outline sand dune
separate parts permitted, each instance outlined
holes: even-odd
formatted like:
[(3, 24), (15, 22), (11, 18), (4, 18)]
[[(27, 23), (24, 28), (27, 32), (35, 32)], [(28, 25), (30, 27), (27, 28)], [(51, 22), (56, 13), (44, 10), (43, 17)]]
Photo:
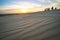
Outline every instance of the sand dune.
[(4, 16), (0, 17), (0, 40), (60, 40), (60, 10), (53, 10), (53, 11), (39, 12), (34, 13), (30, 14), (22, 15), (16, 15)]

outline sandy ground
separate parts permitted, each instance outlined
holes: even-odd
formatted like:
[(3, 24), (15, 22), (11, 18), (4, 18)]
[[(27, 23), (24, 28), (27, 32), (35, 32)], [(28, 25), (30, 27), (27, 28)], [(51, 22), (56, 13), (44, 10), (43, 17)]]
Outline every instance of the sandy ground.
[(39, 12), (31, 14), (20, 15), (16, 15), (4, 16), (0, 17), (0, 40), (60, 40), (60, 16), (59, 12), (60, 14), (59, 10), (58, 12), (54, 11), (55, 12), (43, 12), (39, 13)]

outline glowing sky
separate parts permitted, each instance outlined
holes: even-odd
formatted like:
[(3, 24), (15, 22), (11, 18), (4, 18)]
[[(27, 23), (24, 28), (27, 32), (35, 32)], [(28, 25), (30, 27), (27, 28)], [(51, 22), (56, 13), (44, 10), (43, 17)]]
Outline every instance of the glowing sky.
[(0, 10), (4, 10), (11, 9), (10, 12), (12, 9), (16, 9), (16, 10), (20, 8), (32, 8), (30, 10), (34, 11), (33, 10), (39, 11), (37, 10), (43, 10), (45, 8), (53, 6), (59, 8), (60, 8), (60, 0), (0, 0)]

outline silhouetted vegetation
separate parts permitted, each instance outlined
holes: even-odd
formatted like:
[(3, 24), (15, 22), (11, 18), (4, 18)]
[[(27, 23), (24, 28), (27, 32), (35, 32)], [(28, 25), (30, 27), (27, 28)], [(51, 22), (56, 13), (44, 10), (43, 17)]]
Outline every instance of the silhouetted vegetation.
[(54, 10), (54, 7), (51, 7), (51, 10)]
[(51, 8), (46, 8), (45, 11), (49, 11), (50, 9)]
[(53, 5), (51, 8), (46, 8), (44, 11), (56, 10), (57, 10), (56, 6), (54, 9)]
[(54, 9), (57, 10), (57, 8)]

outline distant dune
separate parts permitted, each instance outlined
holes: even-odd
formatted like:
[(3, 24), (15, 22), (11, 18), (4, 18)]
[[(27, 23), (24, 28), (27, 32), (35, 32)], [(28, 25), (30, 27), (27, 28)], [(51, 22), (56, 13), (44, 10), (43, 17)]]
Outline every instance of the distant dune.
[[(55, 10), (45, 11), (33, 12), (27, 14), (36, 13), (43, 13), (50, 14), (48, 13), (56, 14), (60, 14), (60, 9)], [(4, 13), (1, 12), (0, 15), (1, 16), (13, 15), (19, 15), (21, 13), (6, 13), (8, 14)]]

